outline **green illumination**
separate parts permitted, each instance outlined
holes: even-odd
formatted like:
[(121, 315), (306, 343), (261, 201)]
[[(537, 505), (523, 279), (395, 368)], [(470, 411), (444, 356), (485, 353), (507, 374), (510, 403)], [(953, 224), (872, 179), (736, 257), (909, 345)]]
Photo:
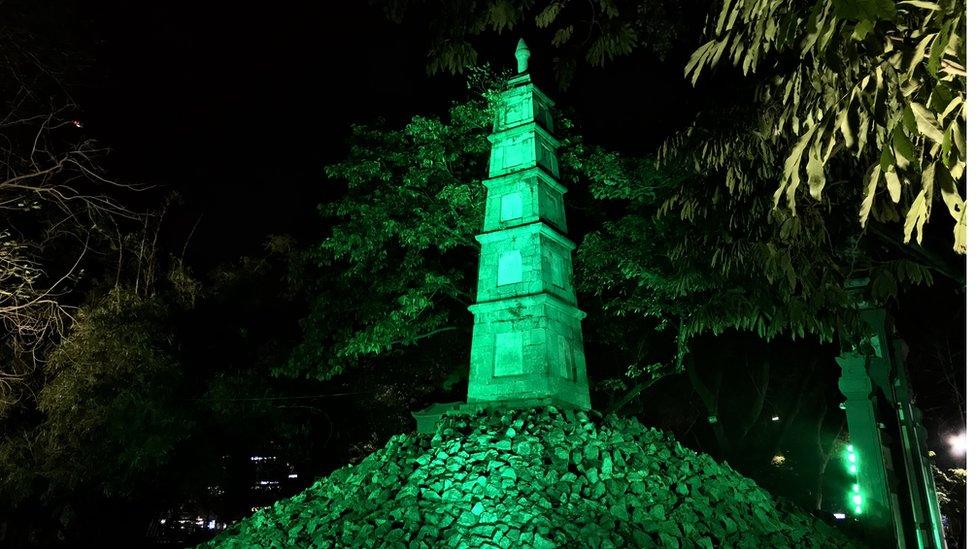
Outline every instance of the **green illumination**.
[(278, 547), (488, 548), (639, 547), (658, 548), (699, 547), (856, 549), (862, 547), (801, 509), (780, 504), (775, 497), (727, 466), (681, 446), (671, 435), (644, 426), (632, 419), (553, 406), (507, 408), (489, 406), (444, 414), (434, 434), (394, 435), (387, 444), (356, 464), (338, 469), (295, 496), (263, 508), (219, 534), (205, 546), (227, 549)]
[(469, 308), (474, 315), (468, 395), (468, 403), (554, 402), (584, 409), (591, 408), (580, 325), (585, 313), (579, 310), (572, 284), (572, 252), (576, 245), (568, 239), (563, 196), (567, 189), (560, 183), (556, 152), (559, 142), (553, 135), (552, 101), (533, 84), (527, 70), (530, 53), (524, 41), (519, 41), (517, 53), (519, 72), (500, 95), (494, 119), (489, 165), (483, 230), (477, 237), (480, 249), (476, 303)]
[(855, 515), (862, 515), (863, 509), (864, 497), (861, 492), (861, 487), (859, 482), (857, 482), (857, 476), (858, 470), (855, 464), (858, 460), (853, 444), (846, 445), (846, 461), (849, 463), (848, 470), (850, 474), (855, 476), (855, 481), (851, 487), (851, 492), (849, 493), (850, 503)]

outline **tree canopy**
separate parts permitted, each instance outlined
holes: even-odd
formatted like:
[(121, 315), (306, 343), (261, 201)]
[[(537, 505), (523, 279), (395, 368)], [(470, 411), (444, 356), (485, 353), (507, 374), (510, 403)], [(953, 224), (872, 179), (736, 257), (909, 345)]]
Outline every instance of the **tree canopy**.
[[(862, 227), (873, 217), (879, 222), (903, 220), (905, 244), (914, 236), (919, 245), (937, 192), (954, 221), (954, 250), (965, 253), (966, 207), (959, 189), (965, 175), (965, 3), (952, 0), (938, 2), (885, 0), (865, 3), (851, 0), (781, 1), (727, 0), (709, 22), (709, 40), (694, 52), (685, 70), (694, 83), (705, 69), (724, 61), (741, 69), (747, 75), (759, 73), (763, 76), (756, 93), (764, 112), (758, 129), (764, 140), (790, 149), (782, 164), (780, 183), (772, 199), (776, 206), (784, 196), (789, 210), (795, 214), (797, 207), (796, 193), (802, 181), (813, 198), (820, 201), (829, 184), (843, 177), (826, 169), (831, 159), (843, 154), (850, 156), (863, 177), (863, 196), (858, 215)], [(876, 200), (883, 183), (890, 200)]]

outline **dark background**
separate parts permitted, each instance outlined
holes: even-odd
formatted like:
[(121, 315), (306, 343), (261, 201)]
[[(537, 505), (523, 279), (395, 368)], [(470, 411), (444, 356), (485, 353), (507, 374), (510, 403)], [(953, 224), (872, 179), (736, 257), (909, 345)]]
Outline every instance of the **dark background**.
[[(464, 76), (430, 75), (425, 70), (428, 42), (423, 26), (390, 23), (366, 2), (341, 3), (287, 0), (265, 8), (222, 0), (153, 3), (98, 0), (79, 9), (96, 45), (91, 76), (76, 93), (90, 132), (115, 150), (109, 168), (121, 177), (175, 187), (204, 215), (194, 246), (195, 253), (236, 255), (271, 232), (287, 232), (305, 237), (315, 225), (315, 205), (330, 194), (321, 167), (344, 156), (350, 124), (382, 118), (396, 128), (415, 114), (444, 114), (451, 101), (461, 99), (465, 89)], [(684, 51), (663, 62), (651, 56), (624, 58), (603, 69), (582, 69), (572, 87), (561, 93), (549, 82), (546, 48), (534, 47), (533, 73), (561, 107), (573, 109), (586, 139), (622, 150), (645, 150), (690, 120), (700, 94), (682, 77)], [(514, 34), (506, 33), (483, 44), (481, 60), (498, 67), (514, 66)]]
[[(199, 221), (187, 257), (201, 271), (260, 249), (268, 235), (286, 233), (308, 243), (325, 230), (316, 212), (316, 205), (337, 195), (340, 189), (324, 179), (322, 167), (345, 156), (351, 124), (381, 118), (396, 128), (415, 114), (441, 114), (465, 93), (465, 77), (427, 74), (425, 66), (429, 43), (422, 23), (392, 24), (366, 2), (286, 1), (259, 4), (219, 0), (203, 1), (132, 2), (123, 0), (47, 1), (39, 4), (54, 12), (46, 31), (70, 41), (85, 69), (64, 84), (78, 102), (84, 131), (114, 150), (104, 165), (114, 178), (178, 191), (184, 201), (165, 228), (179, 240)], [(663, 61), (652, 55), (633, 55), (602, 68), (582, 68), (570, 88), (561, 92), (552, 84), (546, 48), (531, 43), (533, 75), (561, 107), (572, 111), (587, 141), (623, 151), (649, 151), (666, 136), (687, 125), (703, 105), (736, 88), (736, 77), (719, 74), (704, 90), (689, 85), (681, 70), (698, 36), (692, 36)], [(939, 285), (910, 294), (895, 305), (898, 324), (909, 343), (943, 336), (962, 351), (962, 299), (958, 292)], [(914, 383), (930, 429), (930, 445), (945, 457), (944, 438), (962, 426), (959, 411), (945, 405), (946, 380), (923, 354), (916, 353)], [(514, 65), (515, 34), (505, 33), (479, 44), (481, 59), (497, 67)], [(706, 2), (689, 3), (692, 19), (707, 7)], [(582, 228), (569, 210), (575, 239)], [(933, 319), (933, 308), (952, 312)], [(160, 195), (146, 192), (147, 206)], [(948, 377), (961, 381), (962, 372), (950, 372)]]

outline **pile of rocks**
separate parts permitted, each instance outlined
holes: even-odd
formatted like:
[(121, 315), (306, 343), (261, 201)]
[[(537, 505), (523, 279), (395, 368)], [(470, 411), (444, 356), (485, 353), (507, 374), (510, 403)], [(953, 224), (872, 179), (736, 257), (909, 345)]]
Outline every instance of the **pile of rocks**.
[(339, 469), (298, 495), (261, 510), (209, 542), (215, 547), (309, 547), (536, 547), (852, 547), (852, 541), (807, 513), (778, 502), (753, 482), (709, 457), (683, 448), (671, 436), (628, 419), (549, 407), (513, 410), (483, 410), (444, 416), (435, 435), (398, 435), (360, 464)]

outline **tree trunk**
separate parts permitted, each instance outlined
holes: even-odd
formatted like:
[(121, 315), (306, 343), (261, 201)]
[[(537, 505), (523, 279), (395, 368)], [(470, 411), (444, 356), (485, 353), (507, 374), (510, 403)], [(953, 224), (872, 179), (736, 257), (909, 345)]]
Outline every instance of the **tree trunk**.
[(717, 442), (726, 459), (731, 459), (733, 452), (721, 422), (718, 409), (718, 398), (721, 387), (723, 371), (719, 370), (716, 378), (715, 391), (710, 390), (700, 375), (695, 357), (690, 352), (685, 358), (685, 363), (692, 386), (704, 404), (710, 417), (714, 417), (715, 421), (710, 423)]

